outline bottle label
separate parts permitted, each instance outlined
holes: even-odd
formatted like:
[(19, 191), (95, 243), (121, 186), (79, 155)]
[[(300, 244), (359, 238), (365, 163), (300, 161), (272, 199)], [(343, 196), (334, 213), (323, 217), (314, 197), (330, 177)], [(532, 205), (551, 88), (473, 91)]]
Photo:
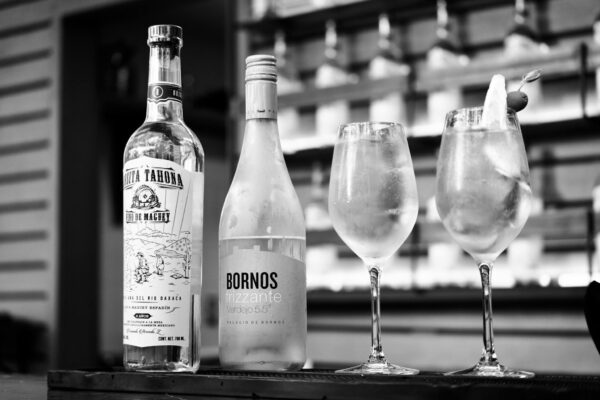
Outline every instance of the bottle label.
[(304, 345), (306, 334), (306, 274), (305, 263), (297, 259), (270, 251), (267, 244), (264, 249), (257, 245), (243, 246), (238, 239), (231, 242), (225, 240), (220, 242), (220, 272), (219, 293), (220, 343), (238, 347), (244, 346), (250, 349), (270, 348), (275, 349), (285, 347), (285, 342), (300, 342)]
[(183, 96), (181, 86), (165, 83), (156, 83), (154, 84), (148, 84), (148, 90), (147, 99), (153, 103), (157, 103), (169, 101), (176, 101), (181, 103)]
[(194, 176), (202, 174), (190, 172), (174, 162), (146, 157), (142, 157), (126, 163), (123, 170), (124, 244), (124, 314), (123, 343), (140, 347), (174, 345), (187, 347), (190, 337), (190, 310), (192, 286), (192, 264), (196, 264), (198, 260), (192, 260), (197, 254), (192, 255), (192, 220), (195, 201), (200, 201), (195, 185), (200, 184)]

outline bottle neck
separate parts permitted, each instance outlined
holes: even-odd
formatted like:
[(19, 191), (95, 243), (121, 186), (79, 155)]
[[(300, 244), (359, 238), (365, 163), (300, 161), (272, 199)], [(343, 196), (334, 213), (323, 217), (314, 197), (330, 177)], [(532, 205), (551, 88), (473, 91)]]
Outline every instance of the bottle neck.
[(516, 0), (515, 5), (515, 13), (514, 20), (517, 25), (523, 25), (526, 23), (527, 19), (527, 11), (526, 7), (525, 0)]
[(277, 117), (277, 87), (276, 82), (265, 80), (251, 80), (246, 83), (246, 120), (249, 121), (257, 119), (263, 119), (276, 121)]
[(180, 47), (176, 44), (169, 42), (162, 43), (151, 43), (150, 48), (148, 89), (146, 121), (177, 121), (183, 119), (181, 77)]
[(260, 154), (262, 159), (266, 160), (283, 160), (283, 158), (279, 136), (277, 122), (277, 96), (276, 92), (277, 88), (276, 82), (264, 80), (251, 80), (246, 83), (246, 123), (240, 163), (245, 162), (246, 156), (252, 159)]
[(437, 5), (437, 22), (436, 35), (439, 40), (447, 40), (449, 37), (449, 17), (447, 9), (446, 0), (438, 0)]

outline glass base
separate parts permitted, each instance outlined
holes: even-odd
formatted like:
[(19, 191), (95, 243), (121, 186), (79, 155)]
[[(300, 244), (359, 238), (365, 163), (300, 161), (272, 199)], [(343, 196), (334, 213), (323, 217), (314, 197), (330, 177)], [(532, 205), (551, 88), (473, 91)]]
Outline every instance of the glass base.
[(370, 363), (368, 362), (352, 367), (335, 371), (337, 373), (355, 374), (368, 375), (376, 374), (385, 375), (417, 375), (420, 371), (415, 369), (400, 366), (392, 364), (387, 362)]
[(510, 369), (499, 363), (488, 364), (479, 362), (474, 366), (467, 369), (445, 373), (446, 376), (471, 376), (494, 377), (517, 378), (521, 379), (532, 378), (536, 375), (533, 372), (516, 370)]

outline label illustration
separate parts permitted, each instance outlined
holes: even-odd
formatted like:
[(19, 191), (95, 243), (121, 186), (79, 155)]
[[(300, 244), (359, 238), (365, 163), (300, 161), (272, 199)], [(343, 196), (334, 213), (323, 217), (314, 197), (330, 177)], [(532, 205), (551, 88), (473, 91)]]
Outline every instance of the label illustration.
[(155, 84), (149, 84), (148, 88), (147, 97), (149, 101), (156, 103), (168, 101), (175, 101), (182, 102), (183, 95), (181, 87), (176, 85), (165, 83), (157, 83)]
[(143, 157), (126, 163), (123, 170), (124, 214), (124, 317), (123, 343), (140, 347), (172, 345), (188, 346), (190, 330), (190, 317), (192, 253), (193, 173), (170, 161)]

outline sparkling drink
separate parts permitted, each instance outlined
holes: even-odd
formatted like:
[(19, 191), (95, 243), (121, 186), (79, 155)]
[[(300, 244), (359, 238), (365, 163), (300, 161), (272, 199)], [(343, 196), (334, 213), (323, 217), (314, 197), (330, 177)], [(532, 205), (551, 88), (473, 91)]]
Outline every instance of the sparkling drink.
[(514, 111), (507, 108), (507, 99), (504, 76), (493, 75), (483, 107), (465, 108), (452, 111), (447, 114), (437, 166), (436, 203), (439, 215), (445, 227), (458, 244), (473, 257), (478, 267), (482, 284), (483, 350), (479, 360), (473, 367), (447, 373), (453, 375), (522, 378), (530, 378), (535, 375), (531, 372), (508, 368), (500, 363), (494, 347), (491, 274), (494, 262), (499, 255), (521, 231), (529, 215), (532, 195), (529, 183), (529, 168), (518, 120)]
[(439, 154), (438, 189), (437, 206), (444, 225), (460, 246), (479, 262), (493, 260), (506, 248), (519, 233), (527, 220), (530, 211), (532, 194), (528, 181), (528, 168), (525, 160), (520, 156), (522, 150), (518, 138), (521, 134), (515, 129), (497, 130), (475, 129), (460, 131), (449, 129), (444, 134), (444, 143)]
[[(399, 139), (374, 140), (367, 138), (348, 138), (340, 141), (337, 145), (332, 164), (332, 171), (344, 171), (343, 173), (331, 176), (330, 185), (329, 208), (332, 221), (339, 235), (357, 255), (363, 258), (375, 260), (389, 258), (406, 239), (415, 223), (418, 211), (418, 199), (415, 178), (410, 159), (401, 156), (393, 142)], [(353, 168), (345, 171), (340, 167), (352, 157)]]
[(408, 145), (402, 124), (388, 122), (358, 122), (340, 126), (337, 140), (334, 149), (329, 188), (329, 211), (334, 228), (341, 238), (364, 262), (369, 274), (371, 301), (371, 352), (367, 361), (356, 366), (336, 371), (340, 373), (402, 375), (415, 375), (420, 371), (389, 363), (385, 355), (381, 341), (380, 280), (382, 266), (398, 249), (406, 239), (415, 224), (418, 211), (417, 189)]

